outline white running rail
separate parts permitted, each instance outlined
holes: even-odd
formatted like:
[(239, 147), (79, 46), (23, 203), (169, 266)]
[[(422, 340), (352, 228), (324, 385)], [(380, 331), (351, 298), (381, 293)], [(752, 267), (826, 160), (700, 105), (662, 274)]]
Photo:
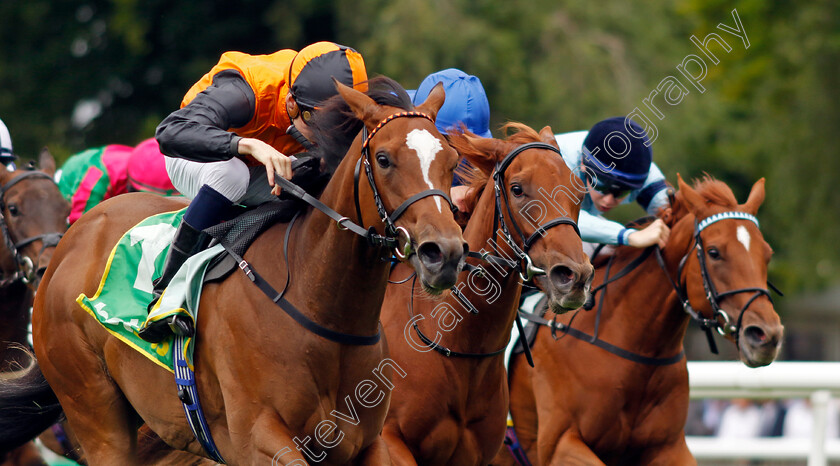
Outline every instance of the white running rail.
[(718, 398), (755, 398), (759, 399), (778, 398), (810, 398), (814, 415), (811, 439), (776, 438), (732, 439), (709, 437), (687, 437), (688, 446), (698, 460), (764, 459), (781, 460), (807, 460), (808, 466), (826, 466), (829, 460), (840, 460), (840, 439), (825, 439), (829, 403), (832, 397), (840, 397), (840, 363), (830, 362), (776, 362), (766, 367), (751, 369), (738, 362), (688, 362), (691, 399)]

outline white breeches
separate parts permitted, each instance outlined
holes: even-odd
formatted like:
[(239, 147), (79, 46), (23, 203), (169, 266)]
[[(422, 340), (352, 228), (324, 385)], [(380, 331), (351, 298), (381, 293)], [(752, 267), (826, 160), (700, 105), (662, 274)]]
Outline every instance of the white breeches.
[(263, 165), (251, 167), (247, 166), (243, 161), (235, 157), (226, 161), (212, 162), (198, 162), (172, 157), (165, 157), (166, 169), (175, 188), (187, 198), (193, 199), (203, 185), (208, 185), (234, 203), (246, 206), (254, 206), (271, 201), (276, 201), (277, 197), (271, 194), (271, 188), (267, 180), (266, 169)]

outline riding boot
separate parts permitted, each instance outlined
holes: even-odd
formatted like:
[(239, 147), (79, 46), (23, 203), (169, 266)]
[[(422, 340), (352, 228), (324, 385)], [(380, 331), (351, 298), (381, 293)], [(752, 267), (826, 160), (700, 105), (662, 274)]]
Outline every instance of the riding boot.
[[(206, 184), (200, 190), (187, 209), (175, 235), (166, 258), (161, 276), (153, 282), (153, 298), (148, 307), (149, 313), (153, 309), (171, 280), (187, 259), (206, 248), (212, 238), (202, 230), (223, 221), (231, 209), (232, 202)], [(194, 332), (193, 324), (190, 319), (182, 315), (176, 314), (155, 322), (151, 322), (139, 331), (138, 335), (143, 339), (152, 343), (157, 343), (173, 334), (181, 336), (192, 336)]]
[[(212, 238), (204, 232), (196, 229), (185, 221), (182, 221), (176, 233), (166, 258), (161, 276), (153, 282), (153, 298), (148, 307), (149, 313), (156, 304), (171, 280), (187, 259), (204, 249), (209, 243)], [(138, 332), (139, 336), (148, 342), (158, 343), (171, 334), (183, 336), (191, 336), (194, 332), (191, 320), (179, 315), (174, 315), (162, 320), (152, 323)]]

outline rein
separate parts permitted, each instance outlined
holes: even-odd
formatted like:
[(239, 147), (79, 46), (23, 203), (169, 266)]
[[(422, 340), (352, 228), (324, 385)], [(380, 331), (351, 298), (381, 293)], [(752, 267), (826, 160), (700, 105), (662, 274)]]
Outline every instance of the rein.
[(642, 355), (624, 349), (609, 343), (597, 337), (597, 324), (595, 335), (591, 335), (565, 324), (556, 321), (556, 314), (553, 320), (548, 320), (540, 316), (525, 311), (519, 310), (519, 316), (531, 322), (549, 327), (552, 335), (555, 341), (560, 339), (564, 336), (557, 336), (557, 331), (575, 338), (603, 349), (624, 359), (641, 364), (655, 366), (660, 366), (671, 365), (680, 362), (684, 357), (684, 350), (674, 356), (662, 358), (656, 358)]
[(7, 248), (14, 257), (17, 267), (16, 272), (11, 276), (0, 280), (0, 287), (4, 287), (20, 281), (28, 285), (35, 277), (36, 269), (33, 260), (29, 257), (20, 253), (19, 251), (37, 240), (42, 240), (42, 246), (38, 253), (38, 259), (48, 247), (56, 247), (64, 233), (48, 233), (31, 237), (15, 242), (10, 231), (3, 212), (6, 210), (5, 195), (11, 187), (25, 180), (32, 179), (48, 179), (54, 183), (52, 177), (40, 171), (32, 171), (16, 176), (0, 188), (0, 232), (3, 236), (3, 241)]
[(447, 357), (470, 358), (482, 358), (494, 356), (501, 354), (506, 350), (507, 343), (497, 350), (487, 353), (472, 353), (452, 351), (448, 348), (437, 343), (429, 338), (424, 334), (420, 330), (416, 320), (414, 320), (413, 303), (414, 288), (416, 279), (415, 274), (411, 287), (411, 298), (409, 302), (409, 316), (415, 331), (421, 340), (430, 348)]
[[(723, 336), (734, 334), (737, 343), (744, 311), (759, 297), (765, 295), (772, 301), (769, 290), (756, 287), (744, 288), (718, 293), (712, 281), (705, 262), (701, 232), (708, 226), (720, 220), (729, 219), (748, 220), (753, 222), (758, 226), (758, 221), (754, 216), (741, 212), (732, 211), (713, 215), (695, 224), (694, 247), (700, 263), (701, 275), (708, 300), (714, 312), (714, 318), (705, 318), (690, 305), (682, 278), (685, 265), (691, 254), (691, 248), (680, 261), (677, 273), (679, 284), (669, 274), (660, 248), (656, 246), (648, 248), (613, 277), (608, 277), (613, 258), (610, 259), (606, 267), (604, 282), (592, 291), (592, 297), (600, 290), (604, 290), (596, 312), (595, 335), (589, 335), (564, 324), (551, 321), (527, 312), (519, 310), (520, 316), (532, 322), (550, 327), (555, 341), (557, 330), (600, 347), (622, 358), (648, 365), (664, 365), (679, 362), (684, 354), (683, 352), (670, 358), (651, 358), (633, 353), (605, 342), (597, 338), (600, 316), (608, 285), (627, 275), (649, 258), (652, 253), (671, 284), (684, 310), (700, 327), (705, 332), (712, 353), (719, 354), (711, 330), (714, 329)], [(755, 293), (742, 308), (739, 314), (736, 325), (731, 325), (729, 314), (718, 305), (722, 298), (744, 292), (751, 292)], [(592, 309), (594, 302), (588, 301), (584, 309)], [(775, 291), (781, 294), (768, 280), (768, 285)]]
[[(385, 226), (385, 235), (379, 235), (373, 227), (366, 229), (323, 203), (292, 182), (281, 177), (275, 177), (275, 182), (280, 184), (283, 190), (308, 204), (334, 220), (339, 229), (348, 230), (367, 239), (370, 246), (375, 247), (384, 246), (394, 249), (394, 253), (402, 260), (414, 253), (409, 233), (405, 228), (395, 226), (394, 222), (413, 204), (423, 198), (436, 195), (444, 198), (452, 206), (449, 196), (441, 190), (428, 190), (414, 195), (402, 203), (392, 214), (388, 214), (383, 204), (374, 180), (370, 163), (369, 144), (376, 132), (389, 122), (397, 118), (408, 117), (420, 117), (433, 121), (428, 115), (418, 112), (400, 112), (389, 116), (383, 120), (368, 134), (365, 126), (362, 134), (364, 141), (354, 175), (354, 184), (355, 199), (359, 222), (362, 223), (358, 192), (359, 168), (363, 161), (378, 212)], [(247, 261), (234, 251), (223, 245), (249, 279), (268, 297), (304, 328), (317, 335), (334, 342), (347, 345), (364, 346), (374, 345), (380, 341), (382, 331), (370, 336), (346, 334), (324, 327), (306, 316), (283, 296), (291, 280), (291, 271), (287, 268), (287, 277), (286, 284), (281, 292), (277, 292)], [(290, 234), (296, 218), (289, 223), (284, 240), (284, 255), (288, 267), (288, 246)], [(398, 248), (401, 235), (407, 242), (401, 252)], [(301, 157), (298, 162), (304, 162)]]
[[(495, 197), (493, 233), (501, 230), (503, 239), (513, 250), (519, 260), (515, 261), (485, 253), (468, 252), (468, 256), (486, 261), (495, 265), (501, 265), (513, 270), (517, 269), (523, 282), (531, 280), (535, 275), (545, 275), (545, 271), (534, 266), (528, 252), (535, 242), (551, 228), (562, 225), (571, 225), (579, 237), (580, 232), (576, 222), (568, 217), (560, 217), (553, 219), (538, 227), (527, 239), (513, 216), (504, 182), (504, 173), (516, 156), (529, 149), (545, 149), (562, 155), (558, 149), (548, 143), (534, 142), (520, 145), (509, 153), (497, 164), (493, 174)], [(413, 324), (415, 331), (422, 341), (439, 353), (447, 357), (479, 358), (495, 356), (504, 352), (507, 345), (498, 350), (487, 353), (465, 353), (453, 351), (433, 341), (421, 332), (415, 320)], [(452, 287), (451, 292), (470, 313), (478, 314), (478, 310), (465, 298), (457, 287)], [(521, 322), (515, 318), (514, 320), (529, 363), (533, 368), (533, 360), (524, 336), (524, 329)], [(512, 225), (522, 241), (521, 249), (513, 238), (505, 222), (501, 199), (504, 199), (506, 210)], [(410, 319), (414, 317), (413, 310), (414, 283), (413, 281), (409, 306)], [(475, 266), (465, 266), (464, 271), (478, 270)]]
[(306, 316), (283, 297), (291, 281), (291, 270), (288, 264), (288, 247), (292, 229), (299, 215), (296, 215), (290, 222), (285, 233), (283, 251), (285, 261), (287, 265), (287, 279), (282, 291), (278, 292), (243, 258), (237, 253), (223, 244), (227, 252), (237, 262), (238, 266), (245, 274), (262, 292), (300, 325), (311, 332), (331, 341), (342, 344), (358, 346), (368, 346), (380, 342), (380, 331), (371, 336), (362, 336), (347, 334), (330, 329), (319, 324)]

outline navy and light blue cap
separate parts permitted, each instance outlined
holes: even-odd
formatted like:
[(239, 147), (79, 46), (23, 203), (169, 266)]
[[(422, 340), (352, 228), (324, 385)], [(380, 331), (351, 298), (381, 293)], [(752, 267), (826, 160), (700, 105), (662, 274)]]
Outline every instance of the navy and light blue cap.
[(407, 91), (414, 105), (419, 105), (427, 99), (433, 87), (439, 82), (443, 83), (446, 96), (445, 102), (438, 113), (435, 122), (438, 130), (445, 134), (449, 131), (459, 128), (460, 123), (464, 124), (467, 130), (479, 136), (487, 138), (492, 137), (489, 127), (490, 116), (489, 101), (479, 78), (454, 68), (449, 68), (429, 75), (422, 82), (416, 91)]
[(625, 117), (614, 117), (596, 123), (588, 133), (583, 144), (583, 163), (597, 176), (599, 184), (605, 184), (633, 190), (641, 188), (647, 179), (652, 161), (652, 152), (649, 146), (649, 140), (643, 128), (632, 120), (625, 121)]

